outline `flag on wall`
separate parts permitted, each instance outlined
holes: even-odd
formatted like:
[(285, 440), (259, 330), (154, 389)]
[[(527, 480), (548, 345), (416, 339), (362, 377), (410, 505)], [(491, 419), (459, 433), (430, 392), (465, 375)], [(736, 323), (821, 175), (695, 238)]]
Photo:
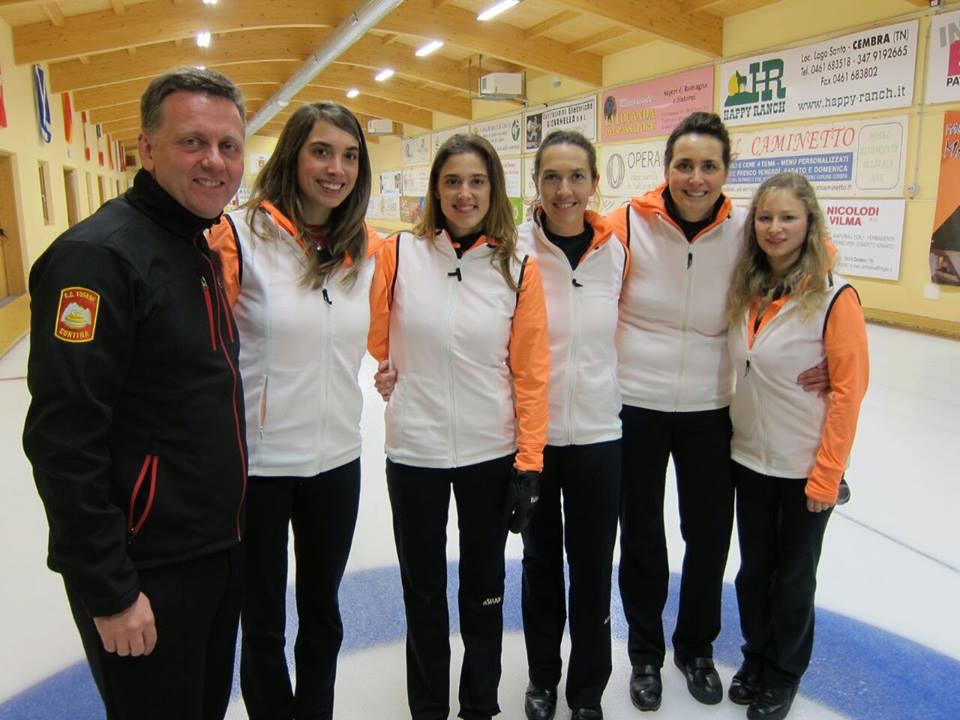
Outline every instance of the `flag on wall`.
[(61, 95), (63, 113), (64, 133), (65, 139), (68, 145), (71, 143), (72, 137), (72, 112), (71, 101), (69, 92), (63, 92)]
[(86, 111), (81, 111), (81, 118), (82, 130), (84, 145), (84, 156), (87, 161), (91, 160), (91, 152), (88, 134), (88, 117)]
[(7, 127), (7, 119), (5, 109), (3, 93), (2, 78), (2, 69), (0, 69), (0, 127)]
[(100, 166), (104, 166), (104, 153), (101, 146), (102, 129), (101, 124), (97, 123), (95, 126), (97, 142), (98, 160)]
[(44, 143), (50, 143), (52, 140), (52, 123), (48, 97), (45, 81), (45, 75), (42, 67), (38, 64), (33, 64), (33, 73), (35, 96), (37, 104), (38, 117), (40, 136)]

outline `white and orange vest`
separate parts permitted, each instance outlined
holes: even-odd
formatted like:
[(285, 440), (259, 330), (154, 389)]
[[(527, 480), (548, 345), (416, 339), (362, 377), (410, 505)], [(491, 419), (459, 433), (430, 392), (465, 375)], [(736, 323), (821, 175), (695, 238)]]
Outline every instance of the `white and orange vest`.
[(727, 198), (715, 221), (690, 242), (667, 214), (660, 186), (608, 216), (616, 234), (626, 242), (630, 252), (630, 268), (622, 295), (617, 341), (620, 387), (625, 405), (667, 412), (703, 411), (727, 407), (732, 396), (734, 378), (726, 347), (725, 301), (742, 239), (746, 210), (735, 209)]
[(399, 378), (386, 408), (386, 454), (392, 461), (419, 467), (456, 468), (516, 453), (515, 467), (522, 470), (540, 470), (547, 431), (548, 402), (547, 391), (550, 359), (542, 286), (536, 260), (515, 260), (511, 271), (516, 282), (521, 283), (519, 293), (508, 286), (500, 271), (490, 261), (493, 250), (483, 236), (459, 259), (445, 231), (433, 241), (404, 232), (385, 241), (382, 258), (390, 301), (389, 353)]
[(387, 320), (386, 298), (381, 273), (377, 272), (377, 255), (383, 239), (369, 229), (368, 253), (352, 286), (342, 281), (350, 265), (342, 266), (328, 277), (320, 290), (302, 284), (308, 252), (294, 225), (269, 203), (263, 203), (254, 216), (255, 231), (247, 224), (247, 208), (228, 213), (210, 232), (210, 246), (222, 255), (225, 285), (240, 333), (240, 366), (244, 387), (250, 475), (310, 477), (357, 459), (361, 449), (360, 423), (363, 395), (357, 381), (360, 364), (367, 347), (383, 343)]
[(588, 212), (585, 219), (594, 229), (594, 238), (576, 268), (572, 268), (565, 253), (546, 237), (537, 218), (518, 227), (518, 251), (536, 258), (540, 268), (546, 300), (551, 360), (549, 389), (550, 409), (548, 444), (557, 446), (589, 444), (619, 439), (622, 435), (620, 418), (621, 400), (617, 379), (617, 358), (615, 342), (620, 294), (629, 262), (629, 254), (625, 246), (613, 233), (606, 221), (595, 213)]

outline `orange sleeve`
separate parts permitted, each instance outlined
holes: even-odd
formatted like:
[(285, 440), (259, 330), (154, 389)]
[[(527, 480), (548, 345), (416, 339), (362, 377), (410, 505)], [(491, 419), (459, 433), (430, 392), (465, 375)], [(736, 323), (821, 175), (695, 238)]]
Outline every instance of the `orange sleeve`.
[(234, 228), (224, 215), (209, 230), (207, 236), (208, 246), (220, 256), (222, 278), (224, 285), (224, 290), (231, 308), (235, 307), (240, 290), (238, 242), (234, 232)]
[(861, 404), (867, 388), (869, 377), (868, 345), (864, 317), (857, 295), (852, 288), (846, 288), (837, 295), (826, 325), (824, 345), (832, 391), (822, 431), (814, 468), (808, 479), (805, 490), (807, 497), (821, 502), (832, 503), (836, 501), (840, 479), (844, 473), (854, 440)]
[(370, 354), (379, 361), (386, 360), (388, 355), (389, 311), (386, 286), (381, 265), (385, 243), (382, 237), (374, 230), (368, 227), (368, 260), (375, 263), (373, 276), (370, 289), (370, 325), (368, 333), (367, 349)]
[(518, 450), (514, 466), (519, 470), (541, 471), (543, 467), (543, 449), (546, 443), (549, 417), (548, 385), (550, 370), (550, 353), (544, 292), (539, 268), (534, 258), (527, 258), (517, 305), (512, 324), (509, 345), (509, 363), (513, 379), (515, 411), (518, 428)]
[(628, 230), (627, 225), (629, 204), (618, 208), (606, 216), (606, 221), (612, 228), (613, 232), (621, 241), (626, 246), (626, 240), (628, 236)]

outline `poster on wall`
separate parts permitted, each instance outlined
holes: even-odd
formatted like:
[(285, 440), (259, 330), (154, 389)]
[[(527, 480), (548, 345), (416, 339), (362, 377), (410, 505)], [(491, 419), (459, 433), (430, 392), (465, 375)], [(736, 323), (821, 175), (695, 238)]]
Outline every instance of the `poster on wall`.
[(473, 124), (470, 128), (472, 132), (485, 138), (491, 143), (499, 155), (519, 155), (522, 149), (521, 115), (514, 115)]
[(465, 125), (442, 130), (432, 133), (432, 150), (434, 158), (437, 152), (444, 142), (450, 137), (456, 134), (469, 133), (469, 126)]
[(960, 286), (960, 111), (945, 112), (939, 184), (930, 249), (930, 262), (931, 280), (935, 283)]
[(504, 171), (507, 196), (513, 198), (519, 198), (523, 196), (522, 167), (522, 161), (520, 157), (512, 158), (501, 158), (501, 163)]
[(600, 183), (599, 187), (601, 195), (616, 197), (631, 197), (640, 195), (664, 182), (663, 153), (665, 145), (664, 140), (646, 141), (647, 142), (600, 146)]
[(899, 280), (905, 206), (904, 199), (869, 200), (849, 199), (821, 199), (820, 204), (826, 218), (832, 240), (838, 251), (837, 270), (844, 275), (893, 280)]
[(539, 147), (541, 140), (555, 130), (572, 130), (580, 132), (593, 142), (597, 140), (597, 95), (592, 95), (580, 99), (548, 106), (541, 110), (525, 113), (523, 125), (524, 133), (524, 149), (529, 152), (534, 151)]
[(407, 168), (402, 171), (402, 194), (409, 196), (426, 196), (429, 182), (430, 166), (426, 165), (412, 168)]
[(430, 134), (425, 134), (414, 137), (406, 137), (402, 138), (402, 153), (404, 165), (414, 165), (430, 163)]
[(398, 220), (400, 217), (400, 195), (396, 194), (386, 194), (381, 196), (382, 219)]
[(421, 218), (425, 201), (424, 197), (399, 196), (399, 219), (403, 222), (413, 225), (417, 223)]
[(721, 67), (721, 116), (728, 126), (755, 124), (820, 116), (859, 113), (912, 106), (917, 47), (918, 21), (913, 21), (865, 30), (816, 44), (783, 50), (725, 63)]
[(379, 173), (380, 183), (379, 191), (381, 195), (400, 195), (402, 188), (402, 171), (398, 170), (392, 170)]
[(7, 127), (7, 119), (4, 100), (2, 80), (2, 67), (0, 67), (0, 127)]
[(255, 175), (259, 173), (265, 165), (269, 159), (271, 154), (269, 153), (250, 153), (249, 165), (245, 172), (248, 174)]
[(960, 10), (934, 16), (931, 21), (928, 49), (926, 89), (926, 103), (960, 102)]
[(724, 190), (731, 197), (750, 197), (764, 179), (779, 172), (792, 171), (804, 174), (812, 183), (821, 197), (848, 197), (853, 196), (896, 197), (902, 194), (906, 155), (907, 119), (904, 115), (879, 119), (842, 121), (821, 125), (789, 126), (743, 133), (732, 133), (731, 138), (733, 160)]
[(700, 69), (676, 74), (607, 91), (602, 95), (601, 138), (603, 142), (615, 142), (669, 135), (680, 120), (695, 111), (711, 112), (713, 107), (713, 67), (705, 67)]

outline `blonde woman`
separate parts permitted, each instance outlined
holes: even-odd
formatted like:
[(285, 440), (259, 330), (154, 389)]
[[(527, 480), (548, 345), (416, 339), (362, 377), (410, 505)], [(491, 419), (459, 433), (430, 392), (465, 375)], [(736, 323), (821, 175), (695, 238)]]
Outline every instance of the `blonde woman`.
[[(787, 716), (801, 678), (809, 662), (813, 645), (816, 572), (826, 527), (852, 447), (861, 403), (868, 383), (868, 349), (863, 315), (856, 291), (832, 270), (831, 249), (822, 212), (810, 183), (800, 174), (782, 173), (765, 180), (754, 195), (745, 227), (745, 241), (739, 256), (727, 302), (728, 346), (737, 374), (737, 388), (731, 405), (733, 473), (741, 564), (736, 583), (745, 658), (728, 692), (732, 701), (749, 706), (746, 716), (752, 720), (779, 720)], [(827, 358), (832, 392), (824, 397), (805, 392), (795, 384), (796, 373)]]

